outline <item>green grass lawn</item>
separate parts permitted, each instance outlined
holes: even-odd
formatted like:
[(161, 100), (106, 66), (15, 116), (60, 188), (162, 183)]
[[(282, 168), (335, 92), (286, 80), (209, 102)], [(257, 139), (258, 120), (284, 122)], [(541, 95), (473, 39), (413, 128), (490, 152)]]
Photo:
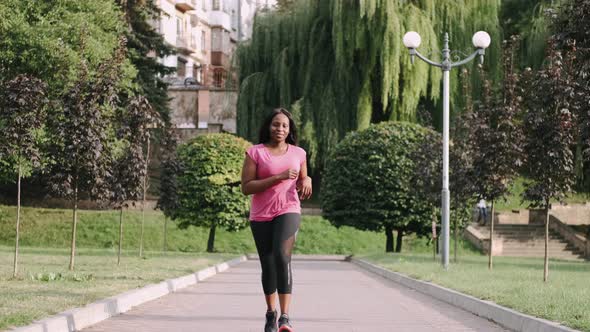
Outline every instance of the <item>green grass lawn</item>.
[(138, 258), (135, 252), (125, 252), (120, 267), (116, 265), (116, 251), (105, 249), (80, 249), (76, 258), (76, 268), (74, 272), (68, 271), (69, 253), (68, 249), (22, 248), (20, 252), (19, 277), (12, 279), (13, 248), (0, 245), (0, 330), (28, 324), (37, 319), (44, 318), (71, 308), (77, 307), (133, 289), (174, 277), (179, 277), (237, 256), (233, 254), (176, 253), (147, 252), (144, 259)]
[(493, 271), (487, 270), (487, 256), (469, 255), (461, 256), (457, 264), (451, 263), (448, 271), (443, 270), (438, 260), (434, 262), (432, 255), (418, 254), (370, 254), (359, 256), (386, 268), (418, 279), (428, 281), (515, 309), (520, 312), (562, 323), (570, 327), (590, 332), (590, 264), (583, 262), (550, 261), (549, 282), (543, 283), (543, 260), (535, 258), (520, 258), (496, 257)]
[[(294, 253), (301, 254), (354, 254), (376, 252), (383, 252), (385, 247), (385, 237), (383, 233), (360, 231), (350, 227), (337, 228), (321, 217), (304, 216), (298, 236)], [(34, 208), (24, 207), (22, 213), (20, 245), (30, 247), (69, 248), (71, 239), (71, 210)], [(77, 232), (77, 248), (97, 248), (112, 249), (118, 247), (119, 212), (110, 210), (104, 211), (80, 210)], [(186, 229), (179, 229), (174, 222), (168, 222), (168, 250), (186, 252), (205, 252), (209, 229), (201, 227), (190, 227)], [(219, 228), (216, 233), (215, 245), (216, 251), (226, 253), (252, 253), (256, 251), (250, 229), (246, 228), (233, 234)], [(156, 251), (163, 251), (164, 217), (160, 211), (148, 211), (146, 215), (144, 249)], [(125, 211), (124, 216), (124, 249), (138, 252), (139, 246), (141, 213), (137, 211)], [(0, 205), (0, 245), (12, 246), (14, 243), (16, 207)], [(429, 251), (426, 240), (409, 237), (404, 240), (404, 249)]]

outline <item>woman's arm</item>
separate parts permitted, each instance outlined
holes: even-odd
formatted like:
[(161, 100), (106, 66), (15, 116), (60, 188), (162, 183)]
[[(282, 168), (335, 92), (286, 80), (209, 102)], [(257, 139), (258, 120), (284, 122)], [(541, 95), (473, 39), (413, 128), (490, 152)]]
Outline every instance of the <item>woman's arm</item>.
[(281, 173), (264, 179), (258, 180), (256, 178), (257, 164), (247, 155), (246, 155), (242, 169), (241, 188), (242, 193), (246, 195), (254, 194), (262, 192), (271, 187), (281, 180), (297, 178), (297, 170), (289, 169)]
[(297, 182), (297, 188), (300, 193), (300, 198), (304, 200), (310, 198), (312, 194), (312, 183), (311, 179), (307, 174), (307, 166), (305, 160), (301, 165), (301, 170), (299, 174), (299, 178)]

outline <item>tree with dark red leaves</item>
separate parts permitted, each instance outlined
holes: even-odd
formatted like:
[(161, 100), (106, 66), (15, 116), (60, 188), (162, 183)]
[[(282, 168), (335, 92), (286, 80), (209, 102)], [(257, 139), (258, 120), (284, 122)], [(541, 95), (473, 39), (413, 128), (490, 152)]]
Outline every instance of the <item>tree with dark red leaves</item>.
[(484, 84), (484, 95), (483, 100), (477, 103), (471, 118), (471, 140), (473, 144), (473, 170), (472, 179), (476, 193), (481, 197), (491, 202), (490, 240), (488, 269), (493, 269), (492, 253), (494, 226), (495, 203), (498, 199), (502, 199), (508, 192), (513, 179), (517, 176), (524, 159), (522, 145), (523, 137), (519, 117), (521, 110), (521, 97), (522, 93), (519, 83), (519, 75), (514, 69), (515, 57), (515, 47), (520, 39), (514, 36), (508, 41), (504, 41), (503, 60), (504, 77), (500, 93), (494, 94), (491, 89), (491, 85), (487, 80)]
[(107, 201), (110, 196), (109, 180), (111, 176), (113, 151), (112, 122), (110, 118), (110, 114), (117, 100), (118, 86), (121, 76), (122, 64), (125, 58), (125, 40), (121, 39), (120, 44), (112, 58), (102, 63), (96, 75), (91, 76), (86, 69), (86, 65), (83, 60), (79, 78), (64, 94), (61, 99), (62, 105), (61, 109), (57, 110), (48, 118), (49, 152), (52, 158), (50, 185), (52, 192), (60, 196), (71, 200), (73, 211), (71, 251), (69, 269), (73, 271), (75, 264), (76, 233), (78, 201), (83, 197), (100, 201)]
[[(118, 122), (120, 126), (117, 131), (117, 135), (124, 145), (123, 152), (114, 162), (111, 180), (111, 200), (120, 211), (119, 240), (117, 265), (120, 263), (123, 239), (123, 212), (129, 201), (136, 201), (145, 197), (147, 173), (147, 165), (149, 161), (149, 150), (150, 128), (157, 126), (160, 122), (159, 114), (154, 110), (148, 100), (143, 95), (132, 98), (125, 109), (120, 110)], [(142, 237), (141, 242), (143, 245), (143, 214), (142, 217)], [(144, 211), (144, 202), (142, 202), (142, 211)]]
[(542, 70), (535, 72), (528, 71), (525, 75), (526, 91), (524, 102), (526, 111), (523, 124), (525, 137), (524, 149), (528, 155), (525, 164), (525, 171), (528, 176), (528, 180), (525, 184), (523, 198), (531, 202), (531, 206), (544, 208), (545, 212), (545, 246), (544, 281), (548, 280), (548, 252), (549, 212), (551, 201), (556, 200), (562, 201), (571, 190), (575, 180), (574, 163), (574, 152), (572, 148), (576, 143), (576, 119), (579, 112), (579, 106), (576, 101), (575, 94), (577, 87), (576, 81), (568, 73), (568, 69), (561, 52), (555, 48), (555, 44), (552, 39), (548, 47), (547, 66)]
[(0, 159), (9, 164), (9, 168), (15, 169), (17, 186), (17, 208), (16, 231), (13, 277), (17, 277), (18, 269), (19, 235), (21, 198), (21, 178), (30, 174), (32, 170), (39, 167), (41, 161), (39, 148), (39, 141), (40, 131), (43, 126), (45, 117), (45, 107), (48, 102), (46, 95), (47, 85), (40, 80), (26, 75), (20, 75), (10, 81), (0, 85)]

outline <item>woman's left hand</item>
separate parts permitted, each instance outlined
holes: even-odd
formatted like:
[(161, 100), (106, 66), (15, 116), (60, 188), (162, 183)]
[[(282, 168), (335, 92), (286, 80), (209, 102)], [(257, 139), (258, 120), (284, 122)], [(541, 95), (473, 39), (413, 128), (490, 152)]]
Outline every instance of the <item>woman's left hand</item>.
[(303, 200), (310, 198), (312, 194), (312, 183), (311, 178), (308, 176), (304, 178), (299, 180), (298, 181), (297, 186), (297, 190), (300, 194), (300, 199)]

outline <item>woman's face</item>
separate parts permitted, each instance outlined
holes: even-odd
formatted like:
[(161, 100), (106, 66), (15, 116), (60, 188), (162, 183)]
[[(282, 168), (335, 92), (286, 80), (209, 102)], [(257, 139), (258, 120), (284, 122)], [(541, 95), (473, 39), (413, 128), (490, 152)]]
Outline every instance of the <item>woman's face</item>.
[(275, 115), (271, 122), (270, 129), (270, 135), (272, 140), (276, 142), (281, 142), (285, 141), (289, 134), (289, 120), (287, 116), (281, 113)]

